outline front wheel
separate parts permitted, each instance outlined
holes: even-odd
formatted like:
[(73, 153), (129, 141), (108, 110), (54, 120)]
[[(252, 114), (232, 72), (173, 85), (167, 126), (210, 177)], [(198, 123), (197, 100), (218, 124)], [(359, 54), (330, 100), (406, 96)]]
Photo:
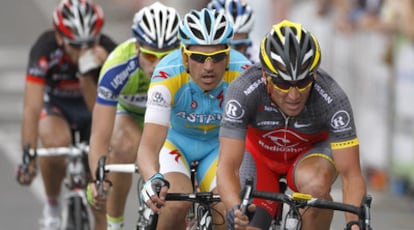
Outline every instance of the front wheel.
[(199, 230), (200, 229), (212, 230), (213, 228), (213, 222), (214, 224), (212, 213), (211, 214), (211, 210), (208, 206), (200, 205), (197, 208), (197, 217)]
[(87, 207), (84, 203), (82, 197), (78, 196), (73, 196), (68, 199), (67, 225), (63, 228), (66, 230), (90, 230), (89, 221), (89, 219)]

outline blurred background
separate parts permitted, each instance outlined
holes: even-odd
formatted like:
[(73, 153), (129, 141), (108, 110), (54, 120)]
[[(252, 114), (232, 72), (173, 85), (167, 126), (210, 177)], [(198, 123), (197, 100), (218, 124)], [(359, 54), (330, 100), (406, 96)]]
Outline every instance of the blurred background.
[[(374, 229), (413, 229), (414, 223), (412, 216), (414, 212), (414, 75), (414, 25), (414, 0), (367, 0), (363, 1), (353, 0), (246, 0), (252, 7), (256, 16), (255, 26), (251, 36), (254, 43), (258, 44), (265, 33), (270, 30), (272, 25), (285, 18), (301, 23), (318, 38), (322, 51), (322, 60), (321, 67), (328, 71), (342, 86), (349, 96), (354, 109), (361, 149), (361, 160), (370, 192), (374, 196), (373, 207), (373, 219)], [(14, 169), (21, 159), (20, 136), (20, 127), (25, 70), (31, 46), (43, 30), (51, 28), (51, 14), (59, 0), (33, 0), (24, 2), (12, 1), (2, 1), (0, 9), (0, 78), (4, 83), (0, 85), (0, 104), (2, 108), (0, 115), (0, 175), (1, 180), (0, 193), (0, 229), (36, 229), (42, 208), (41, 202), (44, 198), (40, 175), (31, 187), (21, 187), (15, 182)], [(104, 8), (105, 20), (104, 32), (120, 43), (130, 37), (130, 30), (133, 14), (143, 6), (155, 2), (148, 0), (95, 0)], [(191, 9), (199, 9), (207, 5), (207, 0), (160, 0), (164, 3), (177, 8), (182, 16)], [(133, 186), (126, 216), (127, 225), (126, 229), (132, 229), (136, 213), (136, 192)], [(335, 215), (335, 223), (332, 229), (341, 229), (343, 221), (343, 214)], [(332, 192), (339, 201), (341, 192), (338, 184)]]

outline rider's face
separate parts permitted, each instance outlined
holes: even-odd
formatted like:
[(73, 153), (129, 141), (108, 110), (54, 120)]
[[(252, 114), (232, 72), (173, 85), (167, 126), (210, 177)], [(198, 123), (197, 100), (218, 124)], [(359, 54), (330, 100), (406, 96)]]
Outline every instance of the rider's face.
[(80, 56), (85, 52), (90, 49), (95, 49), (98, 45), (98, 41), (99, 41), (98, 37), (89, 41), (80, 43), (75, 42), (68, 39), (63, 36), (57, 32), (56, 33), (56, 38), (58, 42), (63, 48), (64, 52), (70, 57), (73, 63), (77, 64)]
[(228, 63), (229, 53), (229, 48), (225, 45), (191, 45), (191, 46), (183, 48), (183, 55), (185, 64), (186, 64), (192, 79), (201, 89), (205, 91), (209, 91), (215, 89), (222, 80)]

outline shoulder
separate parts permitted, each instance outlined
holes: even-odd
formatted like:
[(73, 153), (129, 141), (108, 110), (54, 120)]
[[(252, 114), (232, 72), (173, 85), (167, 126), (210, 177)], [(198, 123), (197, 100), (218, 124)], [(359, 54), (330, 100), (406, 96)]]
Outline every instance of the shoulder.
[(266, 91), (263, 87), (265, 86), (263, 81), (262, 72), (260, 64), (255, 64), (249, 68), (245, 71), (241, 73), (239, 77), (234, 80), (229, 86), (229, 91), (237, 92), (241, 92), (246, 96), (254, 93), (255, 92), (266, 92)]
[(230, 56), (228, 69), (231, 71), (237, 71), (241, 72), (249, 68), (252, 64), (243, 54), (233, 49), (231, 49), (230, 52)]
[(35, 42), (32, 46), (31, 51), (34, 52), (40, 52), (45, 53), (55, 49), (58, 48), (58, 45), (56, 40), (55, 33), (53, 30), (49, 30), (45, 31), (41, 34), (39, 36)]
[[(330, 126), (339, 136), (339, 133), (349, 129), (349, 127), (353, 127), (353, 117), (352, 106), (350, 100), (345, 92), (335, 80), (327, 73), (319, 68), (318, 73), (313, 89), (313, 91), (309, 99), (308, 107), (313, 114), (315, 118), (326, 121), (328, 126)], [(345, 125), (340, 130), (337, 125), (331, 126), (335, 123), (336, 124), (342, 123)]]
[(168, 78), (179, 75), (186, 72), (185, 67), (183, 64), (183, 61), (180, 49), (177, 49), (172, 52), (160, 60), (160, 61), (157, 65), (153, 73), (152, 80), (154, 82), (156, 82), (164, 80)]
[(340, 85), (326, 72), (322, 69), (318, 69), (315, 84), (313, 89), (317, 92), (317, 95), (320, 95), (328, 104), (335, 103), (339, 100), (344, 99), (348, 100), (348, 96), (347, 95)]
[(134, 39), (130, 39), (123, 42), (117, 46), (116, 47), (109, 55), (107, 59), (107, 62), (111, 62), (120, 63), (124, 62), (132, 58), (136, 57), (135, 41)]
[(140, 69), (140, 68), (135, 48), (135, 44), (133, 40), (128, 40), (118, 45), (111, 53), (110, 53), (103, 66), (100, 74), (101, 78), (106, 77), (111, 78), (116, 75), (125, 78), (127, 77), (136, 71)]
[(112, 38), (105, 34), (101, 34), (99, 43), (109, 52), (113, 50), (117, 45), (117, 44)]

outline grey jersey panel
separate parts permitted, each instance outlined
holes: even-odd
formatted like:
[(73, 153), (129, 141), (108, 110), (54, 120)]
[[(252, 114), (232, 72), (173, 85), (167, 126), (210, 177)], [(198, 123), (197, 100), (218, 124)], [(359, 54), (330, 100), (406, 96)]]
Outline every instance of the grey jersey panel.
[(263, 80), (261, 67), (259, 63), (247, 70), (238, 78), (229, 85), (225, 100), (225, 110), (221, 125), (220, 136), (239, 139), (245, 139), (249, 124), (252, 128), (267, 131), (283, 128), (287, 128), (293, 132), (303, 135), (314, 135), (319, 133), (328, 132), (330, 142), (337, 142), (352, 139), (356, 137), (356, 131), (352, 109), (348, 97), (342, 89), (332, 77), (322, 70), (317, 71), (317, 77), (309, 98), (303, 111), (296, 117), (285, 118), (285, 115), (279, 111), (276, 105), (272, 103), (270, 97), (266, 88), (267, 86)]

